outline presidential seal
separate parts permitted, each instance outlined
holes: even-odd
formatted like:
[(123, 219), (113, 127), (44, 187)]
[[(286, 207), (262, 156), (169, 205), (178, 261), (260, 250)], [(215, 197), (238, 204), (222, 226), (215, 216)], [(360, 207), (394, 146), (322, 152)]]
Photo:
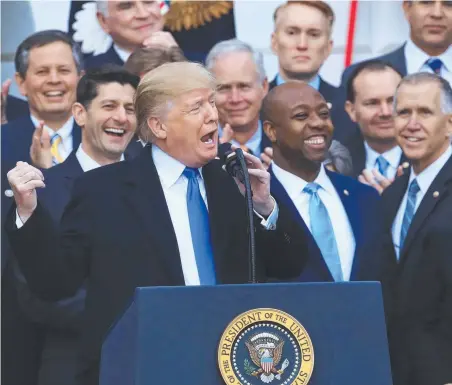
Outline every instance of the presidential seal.
[(218, 350), (218, 363), (221, 374), (226, 384), (247, 385), (261, 385), (265, 384), (280, 385), (307, 385), (312, 375), (314, 364), (314, 349), (310, 338), (306, 330), (295, 318), (280, 310), (264, 308), (259, 308), (241, 314), (234, 319), (227, 327), (221, 338)]

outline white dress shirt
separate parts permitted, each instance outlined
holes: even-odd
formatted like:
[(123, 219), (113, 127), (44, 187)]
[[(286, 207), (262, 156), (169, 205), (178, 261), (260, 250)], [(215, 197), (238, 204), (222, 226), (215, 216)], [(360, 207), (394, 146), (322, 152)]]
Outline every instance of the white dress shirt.
[(118, 55), (124, 63), (127, 61), (131, 54), (131, 52), (129, 52), (121, 48), (115, 44), (113, 44), (113, 48)]
[[(334, 186), (325, 171), (323, 166), (314, 182), (322, 186), (318, 191), (319, 196), (326, 208), (332, 224), (337, 245), (344, 280), (348, 281), (350, 278), (353, 262), (356, 244), (353, 232), (347, 214), (340, 198)], [(311, 230), (309, 208), (310, 194), (303, 191), (308, 182), (282, 169), (273, 162), (272, 165), (272, 171), (284, 188), (300, 214), (309, 229)]]
[[(81, 143), (76, 153), (76, 157), (83, 171), (84, 172), (85, 172), (101, 167), (101, 165), (92, 158), (83, 150), (82, 145)], [(120, 160), (121, 162), (125, 159), (123, 154), (122, 153)]]
[[(186, 195), (188, 186), (188, 179), (182, 174), (186, 166), (177, 160), (167, 154), (154, 144), (152, 150), (153, 159), (162, 187), (175, 233), (179, 250), (184, 278), (186, 285), (200, 285), (200, 282), (193, 245), (188, 214)], [(271, 229), (275, 228), (278, 215), (278, 208), (275, 203), (275, 208), (266, 221), (261, 222), (266, 228)], [(208, 205), (205, 187), (202, 175), (202, 167), (198, 176), (198, 182), (201, 195), (208, 210)]]
[(386, 177), (389, 178), (395, 178), (398, 166), (399, 166), (401, 157), (402, 155), (402, 151), (400, 147), (396, 146), (389, 150), (381, 154), (377, 152), (370, 147), (366, 141), (364, 141), (365, 150), (366, 156), (366, 169), (370, 170), (374, 169), (378, 170), (377, 158), (381, 155), (387, 160), (389, 164)]
[(430, 186), (440, 171), (449, 159), (452, 154), (452, 148), (449, 146), (447, 150), (433, 163), (424, 170), (418, 175), (416, 175), (412, 167), (411, 170), (408, 186), (399, 208), (399, 209), (393, 223), (392, 232), (393, 241), (397, 258), (399, 258), (400, 250), (400, 236), (403, 219), (407, 203), (408, 190), (411, 183), (416, 177), (420, 190), (417, 194), (415, 208), (415, 214), (417, 210)]
[(440, 75), (445, 79), (452, 85), (452, 45), (442, 54), (436, 57), (432, 57), (423, 51), (413, 43), (409, 38), (405, 46), (405, 57), (407, 66), (407, 70), (408, 74), (411, 74), (419, 72), (426, 72), (433, 73), (432, 69), (424, 63), (431, 58), (437, 58), (441, 60), (443, 64), (441, 70)]
[[(62, 139), (58, 146), (58, 151), (62, 158), (65, 160), (73, 150), (73, 142), (72, 133), (74, 122), (74, 118), (71, 116), (65, 124), (56, 131), (55, 131), (48, 127), (49, 126), (44, 125), (44, 128), (48, 133), (51, 139), (55, 133), (58, 133)], [(36, 128), (40, 122), (34, 116), (30, 115), (32, 121)]]

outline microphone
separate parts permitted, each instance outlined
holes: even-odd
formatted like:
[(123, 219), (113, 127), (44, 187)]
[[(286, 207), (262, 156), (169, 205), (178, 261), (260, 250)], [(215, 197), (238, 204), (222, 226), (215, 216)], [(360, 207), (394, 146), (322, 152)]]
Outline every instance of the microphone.
[(248, 170), (246, 166), (245, 158), (241, 149), (232, 150), (230, 142), (219, 145), (219, 156), (223, 163), (223, 168), (229, 175), (238, 179), (245, 187), (245, 197), (247, 210), (249, 245), (249, 279), (250, 283), (257, 283), (256, 276), (256, 255), (255, 242), (254, 219), (252, 193)]

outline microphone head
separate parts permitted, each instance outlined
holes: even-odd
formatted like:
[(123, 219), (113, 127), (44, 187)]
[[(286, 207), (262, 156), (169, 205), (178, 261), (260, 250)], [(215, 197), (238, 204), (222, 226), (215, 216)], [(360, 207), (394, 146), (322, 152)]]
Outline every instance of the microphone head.
[(222, 162), (224, 164), (228, 155), (233, 152), (231, 143), (227, 142), (226, 143), (220, 144), (218, 148), (218, 156)]

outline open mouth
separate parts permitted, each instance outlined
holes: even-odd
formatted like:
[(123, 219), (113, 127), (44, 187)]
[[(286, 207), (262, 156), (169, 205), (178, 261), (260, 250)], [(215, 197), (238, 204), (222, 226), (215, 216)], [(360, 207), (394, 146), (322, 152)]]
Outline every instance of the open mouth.
[(124, 129), (116, 128), (107, 128), (103, 130), (107, 135), (117, 137), (123, 137), (126, 132)]
[(213, 131), (201, 137), (201, 141), (206, 144), (213, 144), (215, 141), (215, 135), (216, 131)]
[(421, 138), (410, 136), (403, 136), (403, 139), (410, 143), (418, 143), (424, 140)]

